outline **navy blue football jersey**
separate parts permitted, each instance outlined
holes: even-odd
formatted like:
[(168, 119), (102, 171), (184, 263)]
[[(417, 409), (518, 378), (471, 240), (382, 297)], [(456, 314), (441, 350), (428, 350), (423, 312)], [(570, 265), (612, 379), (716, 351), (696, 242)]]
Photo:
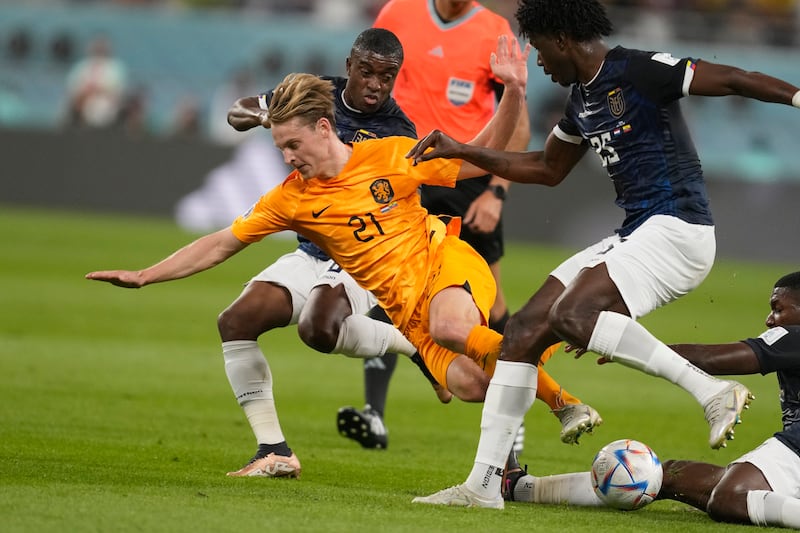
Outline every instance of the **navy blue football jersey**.
[(657, 214), (672, 215), (693, 224), (712, 225), (713, 221), (699, 158), (679, 105), (679, 99), (687, 94), (693, 75), (696, 61), (691, 58), (675, 58), (668, 54), (615, 47), (609, 51), (600, 69), (588, 84), (573, 84), (563, 117), (554, 129), (554, 134), (561, 140), (574, 143), (587, 143), (599, 156), (614, 184), (617, 196), (615, 203), (625, 211), (624, 223), (616, 231), (622, 236), (628, 235), (650, 217)]
[(800, 456), (800, 326), (787, 326), (770, 328), (758, 337), (744, 340), (754, 351), (759, 360), (762, 374), (776, 373), (780, 390), (783, 430), (778, 432), (773, 435)]
[[(342, 77), (321, 76), (322, 79), (330, 80), (334, 85), (335, 109), (335, 117), (338, 137), (345, 143), (359, 142), (367, 139), (380, 138), (392, 136), (402, 136), (417, 138), (417, 134), (415, 126), (397, 104), (391, 96), (378, 111), (368, 114), (359, 111), (349, 106), (345, 103), (343, 94), (348, 80)], [(330, 258), (317, 246), (298, 234), (299, 248), (310, 255), (322, 260), (326, 260)], [(268, 102), (272, 92), (264, 93)]]

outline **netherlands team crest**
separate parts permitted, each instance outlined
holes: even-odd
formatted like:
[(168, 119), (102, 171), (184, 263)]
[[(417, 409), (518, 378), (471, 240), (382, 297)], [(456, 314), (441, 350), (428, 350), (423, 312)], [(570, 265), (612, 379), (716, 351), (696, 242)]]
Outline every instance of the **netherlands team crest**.
[(370, 186), (370, 191), (375, 201), (380, 204), (387, 204), (393, 200), (394, 194), (390, 181), (382, 178), (374, 181)]
[(611, 114), (615, 117), (620, 117), (623, 113), (625, 109), (625, 103), (623, 95), (621, 88), (617, 87), (617, 88), (609, 92), (607, 98), (608, 103)]

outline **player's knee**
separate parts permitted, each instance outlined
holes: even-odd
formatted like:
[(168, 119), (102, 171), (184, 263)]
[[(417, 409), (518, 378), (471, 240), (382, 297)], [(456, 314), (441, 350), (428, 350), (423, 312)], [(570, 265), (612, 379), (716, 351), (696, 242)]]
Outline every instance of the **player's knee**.
[(234, 304), (222, 311), (218, 316), (217, 323), (219, 334), (223, 341), (240, 340), (255, 340), (260, 332), (254, 332), (252, 326), (252, 322), (248, 320), (244, 313)]
[(721, 485), (717, 485), (711, 493), (706, 506), (706, 511), (711, 519), (720, 522), (731, 522), (750, 523), (747, 512), (747, 496), (748, 490), (747, 485), (730, 486)]
[(577, 302), (570, 300), (559, 300), (551, 307), (547, 317), (547, 323), (556, 335), (565, 340), (578, 346), (587, 346), (593, 330), (594, 321), (590, 320), (590, 314)]
[(445, 319), (429, 323), (429, 329), (431, 337), (437, 344), (451, 350), (459, 353), (464, 351), (467, 337), (474, 326), (474, 323), (467, 326), (455, 320)]
[(458, 380), (454, 383), (448, 382), (448, 388), (456, 397), (465, 402), (484, 402), (490, 378), (484, 372), (477, 374)]
[(247, 300), (239, 299), (233, 303), (218, 315), (217, 324), (222, 341), (243, 340), (257, 340), (261, 334), (274, 328), (287, 325), (290, 319), (291, 311), (284, 313), (269, 312), (269, 307), (249, 304)]
[(320, 323), (301, 317), (298, 323), (298, 335), (305, 344), (313, 349), (323, 353), (332, 353), (336, 347), (340, 330), (332, 324)]
[(743, 505), (745, 510), (745, 514), (744, 518), (746, 518), (746, 495), (743, 499), (737, 498), (737, 494), (732, 494), (727, 491), (722, 491), (714, 490), (711, 494), (708, 501), (706, 510), (710, 518), (718, 522), (737, 522), (742, 520), (742, 516), (736, 511)]

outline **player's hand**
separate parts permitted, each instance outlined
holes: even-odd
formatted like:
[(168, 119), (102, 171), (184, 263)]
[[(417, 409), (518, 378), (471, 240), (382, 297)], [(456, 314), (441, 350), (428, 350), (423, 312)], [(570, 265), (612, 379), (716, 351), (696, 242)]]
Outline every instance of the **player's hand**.
[[(584, 348), (577, 347), (570, 344), (566, 344), (564, 348), (566, 353), (575, 352), (574, 358), (577, 359), (584, 355), (588, 350)], [(597, 359), (597, 364), (600, 365), (612, 363), (614, 362), (602, 356)]]
[(496, 197), (490, 192), (485, 192), (477, 197), (470, 205), (463, 218), (463, 222), (472, 232), (486, 234), (494, 231), (501, 218), (503, 205), (503, 201)]
[(496, 77), (502, 81), (505, 86), (516, 85), (514, 84), (525, 86), (527, 82), (528, 74), (527, 64), (531, 48), (529, 42), (522, 51), (517, 39), (513, 37), (501, 34), (498, 38), (497, 48), (490, 58), (490, 64), (492, 71)]
[(112, 270), (114, 271), (103, 271), (91, 272), (85, 275), (86, 279), (101, 281), (107, 282), (120, 287), (129, 288), (140, 288), (145, 285), (140, 272), (136, 271)]
[[(414, 166), (415, 164), (437, 158), (458, 158), (460, 147), (464, 146), (439, 130), (433, 130), (415, 145), (406, 155), (407, 158), (412, 158)], [(432, 149), (426, 152), (429, 148)]]

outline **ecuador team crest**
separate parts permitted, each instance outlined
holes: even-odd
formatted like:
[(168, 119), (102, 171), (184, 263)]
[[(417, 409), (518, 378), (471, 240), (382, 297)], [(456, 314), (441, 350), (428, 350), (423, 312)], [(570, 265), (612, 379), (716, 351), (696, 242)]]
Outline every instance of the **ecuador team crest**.
[(370, 186), (371, 193), (375, 201), (380, 204), (387, 204), (393, 200), (394, 196), (394, 191), (388, 179), (381, 178), (374, 181)]
[(621, 88), (617, 87), (617, 88), (609, 92), (607, 98), (608, 103), (611, 114), (615, 117), (620, 117), (623, 113), (625, 109), (625, 103), (623, 95)]

